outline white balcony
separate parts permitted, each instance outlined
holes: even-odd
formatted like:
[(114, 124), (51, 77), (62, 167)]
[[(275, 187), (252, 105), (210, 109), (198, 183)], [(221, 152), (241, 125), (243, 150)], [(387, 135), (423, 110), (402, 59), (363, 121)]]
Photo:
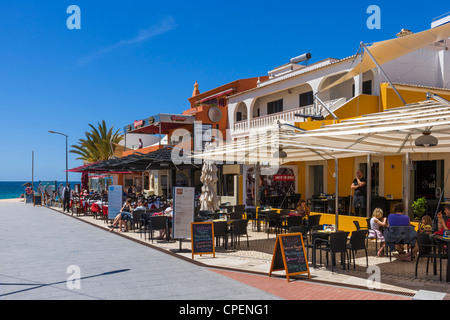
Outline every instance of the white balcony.
[[(294, 125), (295, 122), (300, 122), (305, 121), (305, 118), (295, 116), (295, 114), (314, 115), (322, 115), (325, 117), (329, 115), (328, 111), (318, 103), (315, 105), (310, 105), (299, 108), (290, 109), (282, 112), (267, 115), (250, 119), (250, 121), (246, 120), (239, 121), (234, 124), (234, 133), (242, 133), (250, 131), (248, 130), (256, 129), (272, 125), (276, 120), (281, 120), (290, 124)], [(346, 102), (346, 98), (333, 99), (335, 100), (325, 101), (324, 103), (332, 112), (336, 110)]]

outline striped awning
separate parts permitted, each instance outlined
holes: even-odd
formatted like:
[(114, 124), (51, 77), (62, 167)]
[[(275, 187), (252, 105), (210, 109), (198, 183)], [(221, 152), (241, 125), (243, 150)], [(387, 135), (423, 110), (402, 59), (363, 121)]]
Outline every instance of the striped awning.
[[(269, 130), (257, 132), (247, 138), (217, 145), (213, 151), (195, 155), (195, 157), (220, 161), (224, 163), (236, 161), (240, 163), (266, 163), (274, 165), (279, 165), (297, 161), (305, 161), (324, 160), (365, 155), (369, 154), (378, 155), (396, 155), (408, 153), (415, 153), (450, 152), (450, 103), (443, 99), (439, 101), (429, 100), (397, 108), (389, 109), (383, 112), (370, 114), (324, 126), (318, 129), (307, 131), (296, 129), (278, 122)], [(438, 145), (431, 147), (417, 146), (414, 141), (425, 134), (433, 136), (438, 139)], [(273, 156), (281, 149), (286, 157), (278, 158)]]

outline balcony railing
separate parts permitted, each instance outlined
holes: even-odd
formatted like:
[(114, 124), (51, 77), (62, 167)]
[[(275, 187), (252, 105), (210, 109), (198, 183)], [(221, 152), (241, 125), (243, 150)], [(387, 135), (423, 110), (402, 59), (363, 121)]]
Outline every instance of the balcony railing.
[[(311, 105), (305, 106), (301, 108), (290, 109), (282, 112), (276, 113), (271, 114), (259, 117), (253, 118), (250, 121), (246, 120), (239, 121), (234, 124), (234, 132), (241, 132), (272, 125), (275, 121), (280, 120), (288, 123), (293, 124), (297, 122), (305, 121), (305, 119), (300, 117), (295, 116), (295, 114), (313, 115), (322, 115), (325, 117), (329, 114), (327, 110), (318, 104), (316, 105)], [(324, 102), (327, 106), (332, 112), (337, 109), (341, 106), (346, 102), (346, 98), (340, 98)]]

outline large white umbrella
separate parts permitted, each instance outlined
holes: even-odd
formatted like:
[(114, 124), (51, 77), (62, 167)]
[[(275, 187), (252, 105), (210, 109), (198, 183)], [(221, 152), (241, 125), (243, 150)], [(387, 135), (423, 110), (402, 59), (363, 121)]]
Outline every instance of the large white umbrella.
[[(203, 165), (200, 179), (203, 184), (202, 188), (202, 192), (200, 198), (200, 202), (201, 206), (200, 210), (208, 210), (214, 212), (219, 209), (219, 201), (217, 195), (215, 186), (218, 179), (217, 174), (218, 170), (214, 160), (205, 159)], [(209, 143), (205, 146), (205, 150), (211, 150), (213, 146)]]

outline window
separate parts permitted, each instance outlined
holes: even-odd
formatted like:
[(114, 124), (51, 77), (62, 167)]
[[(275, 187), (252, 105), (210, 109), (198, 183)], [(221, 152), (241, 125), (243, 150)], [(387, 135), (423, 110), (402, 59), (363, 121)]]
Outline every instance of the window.
[(283, 111), (283, 99), (279, 99), (281, 100), (272, 101), (274, 102), (270, 102), (267, 104), (268, 112), (266, 113), (271, 114), (281, 112)]
[(371, 95), (372, 93), (372, 80), (367, 80), (369, 81), (364, 81), (362, 85), (362, 93), (364, 94)]
[(237, 112), (236, 115), (236, 120), (237, 122), (242, 121), (242, 113), (241, 112)]
[(303, 93), (299, 95), (299, 107), (303, 107), (305, 106), (312, 105), (314, 102), (313, 92), (312, 91), (308, 91), (310, 92)]

